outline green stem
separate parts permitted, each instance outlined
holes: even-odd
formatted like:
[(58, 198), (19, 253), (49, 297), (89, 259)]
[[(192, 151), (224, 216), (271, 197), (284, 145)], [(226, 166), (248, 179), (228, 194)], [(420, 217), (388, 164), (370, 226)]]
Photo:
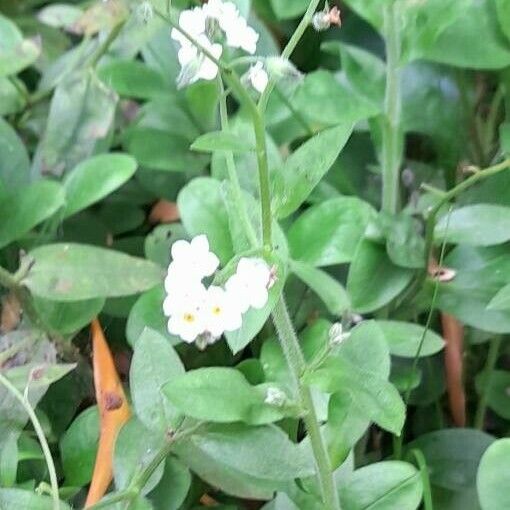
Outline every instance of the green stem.
[[(258, 244), (257, 236), (248, 215), (242, 195), (242, 191), (237, 174), (234, 157), (232, 151), (224, 151), (227, 170), (231, 184), (235, 206), (243, 224), (245, 232), (252, 247), (256, 247)], [(221, 127), (223, 131), (229, 131), (229, 124), (225, 92), (222, 79), (218, 76), (219, 96), (219, 106)]]
[[(297, 46), (307, 28), (311, 22), (320, 0), (312, 0), (299, 24), (282, 52), (281, 57), (284, 59), (289, 59)], [(265, 112), (271, 94), (276, 84), (276, 79), (271, 78), (266, 88), (259, 99), (258, 106), (261, 113)]]
[(203, 426), (202, 422), (176, 433), (171, 437), (167, 441), (162, 448), (158, 451), (154, 457), (138, 474), (134, 476), (127, 488), (123, 490), (105, 497), (99, 502), (91, 506), (89, 510), (96, 510), (109, 507), (114, 503), (122, 501), (128, 501), (127, 509), (129, 508), (130, 502), (138, 496), (141, 492), (153, 474), (159, 466), (169, 455), (177, 442), (190, 437), (197, 432), (197, 430)]
[(332, 468), (329, 457), (320, 429), (311, 394), (310, 389), (301, 383), (301, 378), (306, 369), (306, 364), (283, 297), (281, 297), (277, 303), (273, 312), (273, 320), (279, 336), (282, 348), (286, 358), (300, 401), (301, 405), (305, 412), (304, 421), (315, 459), (317, 470), (317, 474), (326, 510), (340, 510), (340, 505)]
[(392, 214), (397, 214), (399, 206), (399, 189), (400, 169), (402, 161), (403, 136), (401, 129), (401, 80), (400, 65), (401, 43), (400, 39), (398, 3), (393, 0), (384, 7), (384, 30), (386, 42), (387, 57), (386, 62), (386, 83), (385, 108), (382, 129), (382, 151), (381, 158), (383, 182), (382, 201), (382, 210)]
[(409, 452), (414, 456), (419, 468), (422, 482), (423, 490), (423, 504), (424, 510), (433, 510), (433, 503), (429, 472), (425, 457), (421, 451), (417, 449), (413, 449)]
[(53, 510), (60, 510), (60, 505), (58, 481), (55, 467), (49, 446), (45, 437), (43, 429), (30, 403), (16, 387), (11, 383), (9, 379), (0, 372), (0, 382), (19, 402), (27, 413), (33, 426), (41, 446), (49, 474), (53, 504)]
[(121, 21), (113, 27), (107, 37), (97, 50), (92, 56), (89, 64), (91, 67), (95, 67), (99, 61), (107, 52), (112, 44), (120, 33), (126, 22), (127, 21)]
[(486, 363), (483, 372), (484, 379), (479, 401), (475, 417), (474, 426), (476, 428), (482, 430), (484, 426), (487, 404), (488, 395), (491, 387), (493, 374), (499, 355), (502, 339), (501, 335), (496, 337), (490, 341)]

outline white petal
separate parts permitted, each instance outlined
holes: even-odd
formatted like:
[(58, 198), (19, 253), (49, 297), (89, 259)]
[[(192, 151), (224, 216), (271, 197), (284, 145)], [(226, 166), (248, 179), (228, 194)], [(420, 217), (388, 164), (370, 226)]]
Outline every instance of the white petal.
[(184, 240), (179, 240), (174, 242), (171, 248), (171, 253), (173, 261), (183, 260), (185, 263), (187, 260), (191, 250), (190, 243)]
[(205, 234), (201, 234), (196, 236), (192, 239), (190, 244), (193, 251), (198, 252), (209, 252), (210, 247), (209, 246), (208, 238)]
[(262, 309), (266, 304), (268, 300), (268, 292), (266, 288), (267, 287), (259, 286), (253, 288), (250, 298), (251, 306), (257, 309)]

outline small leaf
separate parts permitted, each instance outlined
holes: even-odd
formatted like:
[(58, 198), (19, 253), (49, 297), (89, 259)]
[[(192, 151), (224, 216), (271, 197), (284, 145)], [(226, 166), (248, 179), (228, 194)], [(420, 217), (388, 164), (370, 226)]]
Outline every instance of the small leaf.
[(129, 155), (118, 153), (111, 153), (94, 156), (78, 164), (66, 177), (63, 184), (66, 195), (66, 205), (63, 216), (68, 217), (99, 201), (114, 191), (131, 178), (137, 167), (136, 161)]
[(363, 509), (384, 510), (404, 509), (409, 510), (414, 510), (418, 508), (421, 502), (423, 489), (419, 472), (414, 466), (406, 462), (394, 461), (386, 461), (369, 465), (356, 470), (343, 482), (339, 492), (342, 508), (346, 510), (359, 510)]
[(222, 151), (241, 152), (248, 152), (253, 150), (255, 148), (247, 144), (245, 140), (244, 140), (234, 133), (219, 131), (214, 132), (210, 132), (200, 136), (195, 140), (191, 146), (191, 150), (206, 152)]
[(440, 243), (444, 241), (451, 243), (462, 244), (467, 244), (475, 246), (490, 246), (504, 243), (510, 240), (510, 207), (506, 207), (492, 204), (475, 204), (459, 208), (441, 218), (438, 222), (434, 231), (434, 235), (436, 242)]
[(172, 384), (175, 379), (184, 374), (184, 368), (180, 359), (168, 341), (154, 330), (146, 328), (136, 342), (130, 372), (131, 394), (135, 411), (139, 419), (148, 429), (162, 432), (174, 428), (179, 415), (176, 410), (164, 396), (161, 392), (163, 385), (168, 382)]
[(313, 137), (302, 145), (288, 157), (282, 168), (276, 175), (276, 184), (280, 191), (280, 196), (276, 195), (276, 215), (280, 218), (285, 218), (297, 209), (305, 200), (336, 160), (341, 150), (347, 141), (353, 129), (353, 125), (345, 123), (323, 131)]
[(151, 288), (161, 282), (163, 277), (162, 270), (151, 262), (111, 250), (91, 246), (69, 243), (62, 243), (42, 246), (29, 253), (34, 261), (32, 268), (23, 282), (37, 296), (60, 301), (78, 301), (102, 297), (117, 297), (135, 294)]
[(367, 203), (357, 198), (351, 197), (340, 197), (325, 201), (306, 210), (291, 226), (288, 233), (289, 248), (292, 258), (315, 266), (325, 266), (350, 262), (353, 258), (357, 247), (363, 236), (370, 219), (375, 213), (374, 209)]
[[(6, 121), (0, 118), (0, 187), (3, 183), (7, 191), (12, 192), (28, 185), (30, 178), (30, 163), (28, 154), (24, 144), (15, 131)], [(0, 102), (5, 101), (0, 92)]]
[(478, 493), (482, 510), (505, 510), (510, 507), (510, 493), (506, 488), (510, 483), (510, 439), (506, 438), (497, 440), (487, 449), (482, 457), (478, 470), (477, 479), (477, 485)]
[[(163, 392), (170, 402), (185, 415), (201, 420), (225, 423), (241, 421), (251, 424), (262, 424), (277, 421), (282, 418), (284, 414), (282, 409), (265, 403), (265, 391), (250, 385), (242, 373), (235, 369), (220, 367), (212, 367), (199, 369), (188, 372), (164, 385)], [(225, 388), (229, 388), (228, 398), (225, 398)]]
[(413, 274), (412, 270), (395, 266), (390, 260), (384, 247), (364, 239), (359, 245), (349, 271), (347, 283), (347, 291), (351, 298), (354, 310), (360, 313), (367, 313), (378, 309), (386, 305), (402, 292), (411, 281)]
[(0, 206), (0, 247), (5, 246), (27, 234), (30, 230), (55, 213), (63, 206), (65, 201), (63, 188), (57, 183), (47, 180), (41, 180), (18, 192), (1, 201)]
[(421, 325), (397, 321), (375, 321), (383, 332), (389, 347), (391, 354), (402, 357), (413, 358), (418, 354), (418, 349), (421, 343), (420, 357), (430, 356), (442, 350), (444, 346), (444, 340), (432, 330), (425, 331), (425, 328)]
[(344, 288), (340, 283), (327, 273), (323, 271), (305, 263), (296, 261), (292, 261), (290, 267), (292, 272), (315, 292), (325, 304), (329, 312), (334, 315), (339, 316), (344, 312), (350, 308), (350, 300)]

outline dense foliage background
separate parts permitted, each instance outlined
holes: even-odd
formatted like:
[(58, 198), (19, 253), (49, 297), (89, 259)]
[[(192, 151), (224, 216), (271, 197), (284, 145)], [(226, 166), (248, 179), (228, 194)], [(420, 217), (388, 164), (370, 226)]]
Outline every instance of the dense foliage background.
[[(173, 510), (213, 506), (226, 509), (509, 510), (510, 499), (510, 363), (507, 336), (510, 331), (510, 171), (510, 23), (509, 0), (350, 0), (329, 3), (304, 0), (238, 0), (234, 2), (260, 36), (256, 56), (268, 70), (274, 90), (260, 97), (244, 76), (251, 62), (240, 51), (223, 50), (221, 78), (177, 87), (180, 69), (170, 25), (178, 24), (180, 10), (201, 4), (184, 0), (123, 0), (52, 2), (41, 0), (0, 0), (0, 506), (1, 510), (83, 508), (86, 498), (98, 508)], [(277, 274), (266, 307), (243, 315), (243, 326), (203, 350), (168, 333), (163, 307), (165, 274), (173, 242), (205, 233), (223, 268), (219, 282), (244, 254), (264, 258)], [(310, 27), (313, 12), (340, 6), (341, 26)]]

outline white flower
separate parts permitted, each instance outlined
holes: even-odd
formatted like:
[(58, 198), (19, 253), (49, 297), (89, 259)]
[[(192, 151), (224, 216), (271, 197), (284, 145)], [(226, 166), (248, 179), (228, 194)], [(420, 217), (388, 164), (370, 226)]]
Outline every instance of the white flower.
[(214, 253), (210, 251), (208, 239), (205, 235), (198, 235), (190, 242), (183, 240), (179, 240), (174, 243), (171, 248), (172, 262), (169, 268), (169, 273), (175, 274), (183, 270), (187, 271), (191, 277), (196, 277), (201, 280), (202, 278), (210, 276), (215, 272), (219, 265), (219, 259)]
[[(198, 7), (193, 8), (195, 9), (185, 10), (180, 13), (179, 20), (179, 27), (193, 38), (196, 39), (205, 34), (206, 24), (206, 16), (202, 8)], [(178, 29), (173, 28), (171, 32), (171, 37), (183, 46), (187, 46), (192, 44)]]
[(267, 302), (268, 298), (268, 290), (271, 280), (271, 270), (267, 264), (261, 259), (245, 258), (241, 258), (237, 267), (236, 273), (229, 278), (225, 286), (228, 293), (236, 297), (239, 307), (244, 314), (250, 307), (258, 309), (263, 308)]
[(204, 320), (205, 330), (214, 337), (220, 337), (226, 331), (234, 331), (240, 328), (242, 324), (242, 317), (241, 312), (235, 297), (226, 292), (223, 288), (216, 286), (211, 286), (207, 289), (203, 305), (201, 308), (201, 314)]
[(260, 93), (263, 93), (269, 81), (268, 73), (265, 70), (262, 62), (258, 62), (251, 67), (248, 72), (248, 79), (254, 89)]
[[(207, 80), (211, 80), (215, 79), (218, 73), (218, 65), (208, 57), (195, 46), (190, 43), (188, 43), (181, 46), (178, 52), (178, 59), (181, 66), (181, 71), (177, 80), (179, 87), (189, 85), (201, 79)], [(220, 59), (223, 49), (221, 45), (216, 43), (212, 44), (204, 34), (196, 38), (196, 39), (211, 55), (217, 59)]]
[(191, 343), (195, 341), (197, 337), (203, 333), (205, 329), (201, 306), (203, 304), (205, 295), (205, 289), (203, 294), (192, 295), (186, 296), (168, 296), (164, 303), (164, 309), (165, 313), (170, 313), (170, 317), (168, 321), (168, 331), (172, 334), (179, 336), (187, 343)]
[(226, 38), (226, 43), (229, 47), (242, 49), (251, 54), (255, 53), (259, 35), (253, 28), (249, 27), (245, 19), (241, 15), (236, 5), (231, 2), (223, 2), (220, 0), (210, 0), (202, 8), (206, 17), (217, 21)]

